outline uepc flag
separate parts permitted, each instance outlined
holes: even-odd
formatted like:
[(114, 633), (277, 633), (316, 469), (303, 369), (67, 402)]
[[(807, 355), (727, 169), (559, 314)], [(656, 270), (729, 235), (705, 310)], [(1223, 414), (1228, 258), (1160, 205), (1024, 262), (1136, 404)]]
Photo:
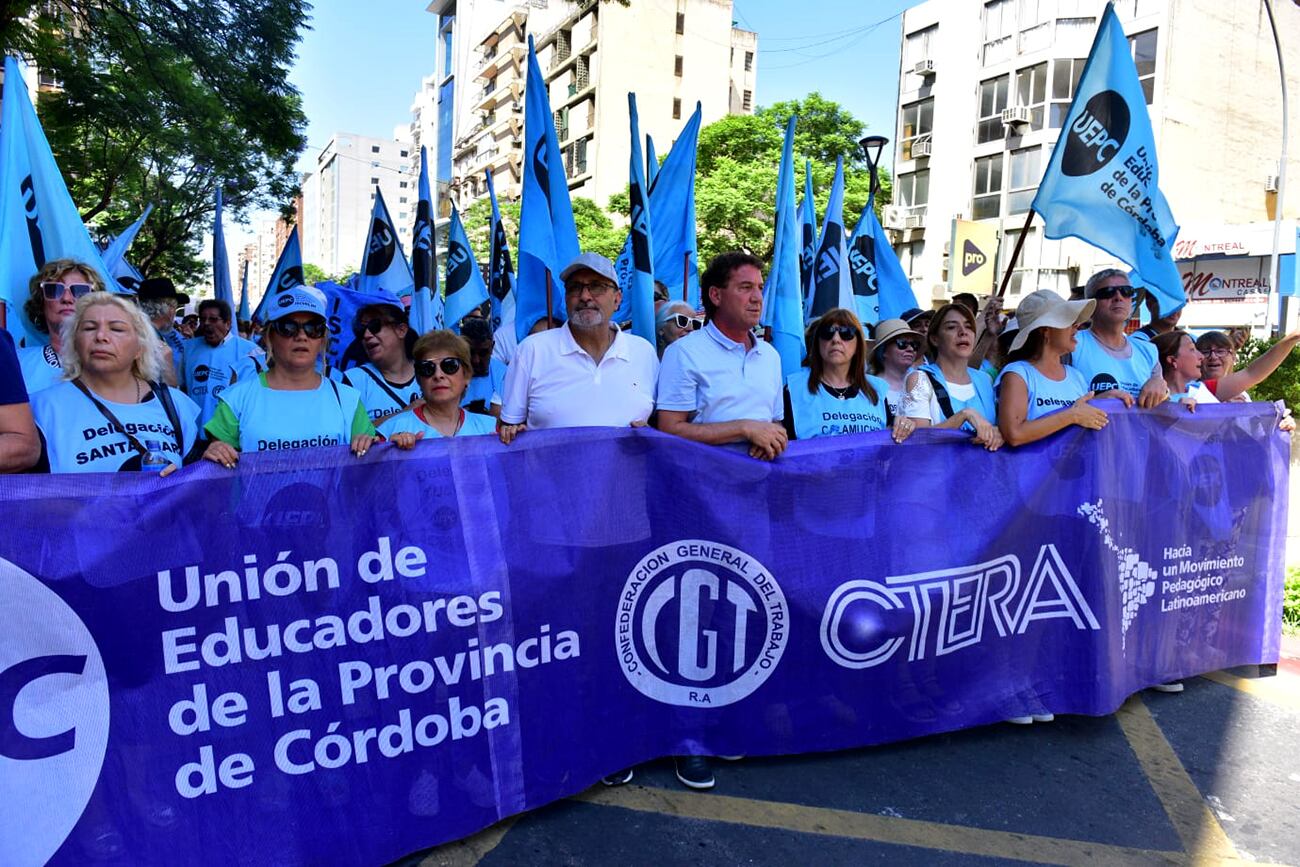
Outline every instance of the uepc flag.
[(248, 291), (249, 263), (246, 260), (243, 265), (241, 281), (241, 286), (237, 317), (240, 322), (251, 322), (250, 301)]
[(414, 281), (409, 262), (401, 248), (397, 233), (386, 206), (380, 189), (376, 185), (370, 230), (367, 236), (362, 265), (355, 284), (357, 291), (376, 293), (386, 291), (398, 296), (405, 296), (412, 291)]
[(899, 317), (903, 312), (919, 306), (910, 282), (876, 216), (874, 208), (874, 193), (871, 194), (858, 220), (848, 246), (848, 257), (857, 314), (863, 324), (874, 324), (882, 320)]
[(461, 319), (488, 300), (488, 290), (468, 239), (458, 210), (453, 205), (448, 241), (448, 249), (446, 261), (444, 319), (447, 326), (458, 331)]
[(17, 61), (6, 56), (0, 127), (0, 297), (8, 307), (7, 329), (29, 345), (48, 343), (48, 336), (34, 330), (23, 312), (29, 279), (49, 260), (66, 258), (82, 261), (97, 272), (110, 290), (120, 290), (72, 200), (38, 120)]
[(792, 114), (787, 124), (777, 184), (775, 218), (775, 242), (770, 271), (765, 286), (763, 323), (772, 328), (772, 342), (780, 357), (783, 377), (799, 371), (805, 353), (803, 303), (800, 269), (800, 219), (795, 207), (795, 180), (793, 164), (793, 151), (796, 117)]
[(125, 261), (126, 254), (137, 235), (153, 209), (153, 204), (148, 204), (141, 216), (126, 229), (110, 241), (103, 249), (102, 258), (114, 278), (129, 277), (139, 279), (138, 272)]
[(223, 227), (223, 197), (219, 181), (215, 193), (215, 210), (213, 234), (213, 281), (215, 298), (233, 307), (235, 303)]
[(420, 170), (418, 184), (418, 199), (413, 230), (412, 271), (414, 286), (409, 314), (410, 325), (419, 335), (442, 326), (441, 298), (439, 294), (433, 232), (433, 205), (428, 175), (427, 148), (420, 146)]
[(630, 248), (631, 273), (627, 283), (622, 286), (625, 298), (629, 299), (633, 333), (654, 345), (655, 339), (654, 283), (655, 279), (650, 203), (644, 178), (638, 116), (635, 94), (628, 93), (630, 120), (629, 210), (630, 218), (628, 244)]
[(855, 311), (855, 305), (851, 275), (847, 263), (847, 244), (842, 212), (844, 188), (843, 161), (842, 157), (838, 159), (822, 232), (813, 264), (812, 274), (813, 288), (807, 317), (810, 321), (837, 307)]
[(515, 275), (504, 225), (502, 221), (495, 192), (493, 174), (490, 168), (485, 171), (491, 207), (489, 275), (488, 286), (491, 303), (491, 326), (494, 331), (505, 325), (514, 327), (516, 302), (514, 292)]
[(297, 226), (295, 226), (282, 250), (271, 278), (253, 315), (255, 321), (268, 322), (272, 313), (267, 306), (275, 296), (305, 285), (301, 257), (301, 252)]
[(516, 285), (516, 335), (521, 340), (526, 337), (535, 323), (547, 315), (547, 281), (549, 272), (552, 285), (550, 314), (555, 320), (563, 321), (565, 317), (564, 292), (559, 282), (559, 272), (580, 253), (563, 159), (560, 152), (545, 79), (540, 70), (533, 41), (530, 35), (526, 89), (524, 164), (518, 255), (518, 279)]
[(1043, 218), (1047, 238), (1077, 237), (1108, 252), (1133, 268), (1133, 281), (1156, 295), (1163, 315), (1186, 304), (1186, 295), (1171, 252), (1179, 229), (1159, 187), (1156, 149), (1149, 114), (1126, 36), (1111, 4), (1107, 4), (1073, 102), (1031, 208)]

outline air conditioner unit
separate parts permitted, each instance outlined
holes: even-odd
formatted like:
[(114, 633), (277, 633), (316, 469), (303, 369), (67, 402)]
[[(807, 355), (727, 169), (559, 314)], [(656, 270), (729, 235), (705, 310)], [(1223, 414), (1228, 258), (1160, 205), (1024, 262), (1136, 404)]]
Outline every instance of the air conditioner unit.
[(932, 141), (928, 139), (923, 139), (913, 143), (911, 150), (911, 155), (913, 159), (917, 159), (931, 156), (932, 150)]
[(1007, 109), (1003, 109), (1001, 113), (1001, 120), (1004, 125), (1028, 125), (1031, 121), (1031, 112), (1028, 106), (1018, 105)]
[(516, 101), (512, 103), (511, 107), (511, 111), (516, 114), (523, 113), (525, 107), (520, 103)]
[(904, 217), (903, 223), (903, 227), (907, 229), (917, 229), (924, 228), (925, 224), (925, 216), (921, 214), (909, 214)]
[(886, 229), (902, 229), (905, 215), (905, 210), (902, 206), (894, 205), (886, 205), (882, 210), (883, 224)]
[(913, 70), (915, 74), (926, 77), (933, 76), (936, 71), (933, 59), (925, 59), (916, 63)]
[(1271, 174), (1266, 176), (1265, 185), (1265, 191), (1271, 193), (1277, 193), (1279, 188), (1279, 176)]

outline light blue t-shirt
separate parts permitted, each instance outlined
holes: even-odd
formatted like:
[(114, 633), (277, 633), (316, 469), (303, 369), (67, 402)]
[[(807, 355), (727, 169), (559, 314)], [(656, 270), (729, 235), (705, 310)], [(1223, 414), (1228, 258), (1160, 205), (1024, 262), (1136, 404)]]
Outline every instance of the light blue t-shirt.
[(16, 350), (27, 391), (31, 395), (64, 381), (61, 361), (51, 345), (47, 345), (24, 347)]
[(477, 400), (483, 401), (483, 405), (487, 407), (494, 403), (501, 404), (505, 379), (508, 368), (506, 364), (494, 357), (490, 361), (488, 374), (480, 377), (473, 377), (470, 382), (461, 405), (465, 406)]
[(786, 379), (796, 439), (803, 440), (818, 437), (884, 430), (887, 426), (885, 395), (889, 386), (883, 379), (868, 375), (867, 380), (876, 391), (876, 402), (871, 402), (865, 393), (859, 392), (850, 398), (842, 399), (834, 396), (823, 385), (811, 394), (808, 389), (809, 370), (803, 369), (792, 374)]
[(1077, 346), (1070, 355), (1069, 363), (1081, 373), (1088, 387), (1085, 391), (1093, 391), (1102, 397), (1106, 391), (1118, 388), (1128, 391), (1134, 398), (1138, 397), (1143, 386), (1150, 379), (1158, 364), (1156, 347), (1148, 340), (1135, 339), (1131, 336), (1125, 337), (1128, 350), (1128, 358), (1119, 358), (1100, 343), (1090, 330), (1077, 331)]
[(257, 345), (239, 336), (232, 330), (221, 344), (215, 347), (209, 345), (203, 337), (197, 337), (187, 340), (184, 345), (184, 376), (182, 382), (185, 392), (201, 407), (200, 426), (206, 425), (216, 411), (219, 398), (225, 389), (237, 381), (254, 380), (264, 365), (264, 355)]
[(1000, 388), (1003, 379), (1009, 374), (1015, 374), (1026, 384), (1028, 399), (1026, 420), (1031, 421), (1072, 405), (1089, 391), (1083, 375), (1071, 365), (1064, 365), (1065, 379), (1060, 381), (1050, 379), (1040, 372), (1029, 361), (1016, 361), (1003, 368), (996, 385)]
[(372, 363), (367, 363), (350, 369), (343, 376), (343, 381), (359, 392), (368, 414), (372, 420), (403, 410), (422, 395), (414, 375), (407, 383), (395, 383), (388, 381)]
[(721, 332), (714, 323), (710, 322), (703, 328), (675, 341), (665, 351), (658, 375), (656, 405), (659, 410), (691, 412), (690, 420), (699, 424), (745, 420), (778, 421), (784, 417), (783, 384), (779, 355), (773, 347), (761, 339), (753, 339), (753, 346), (735, 342)]
[[(442, 438), (443, 434), (433, 427), (424, 422), (414, 410), (407, 410), (387, 420), (379, 426), (378, 432), (390, 440), (393, 434), (402, 433), (423, 433), (426, 438)], [(465, 411), (461, 428), (455, 433), (457, 437), (494, 434), (496, 430), (496, 419), (490, 416)]]
[(359, 393), (349, 386), (323, 377), (316, 389), (300, 391), (271, 389), (257, 375), (239, 382), (223, 391), (220, 400), (232, 413), (238, 426), (239, 451), (246, 452), (307, 448), (351, 443), (359, 413), (361, 422), (369, 429)]
[(155, 456), (155, 466), (162, 469), (162, 459), (179, 467), (198, 437), (198, 406), (178, 389), (167, 387), (181, 427), (179, 448), (174, 427), (162, 403), (151, 394), (138, 404), (117, 403), (98, 396), (99, 401), (126, 430), (116, 428), (72, 382), (63, 382), (32, 395), (31, 406), (35, 421), (41, 432), (51, 473), (108, 472), (141, 469), (141, 454), (130, 443), (125, 433), (130, 433)]
[[(974, 395), (965, 401), (957, 397), (949, 387), (941, 368), (937, 363), (927, 363), (920, 366), (918, 370), (930, 373), (947, 391), (954, 416), (965, 408), (971, 407), (987, 420), (993, 422), (996, 418), (996, 400), (993, 380), (977, 375), (969, 376), (974, 390)], [(971, 427), (967, 424), (962, 427)]]

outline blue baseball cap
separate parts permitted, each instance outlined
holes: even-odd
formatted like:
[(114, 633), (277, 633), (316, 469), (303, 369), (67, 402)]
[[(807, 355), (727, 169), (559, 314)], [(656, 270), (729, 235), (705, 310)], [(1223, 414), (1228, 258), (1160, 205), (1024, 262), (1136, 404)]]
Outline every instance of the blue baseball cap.
[(303, 312), (326, 318), (327, 304), (324, 294), (313, 287), (299, 286), (278, 294), (267, 304), (269, 311), (268, 320), (274, 321), (294, 313)]
[(366, 296), (364, 301), (356, 310), (354, 318), (367, 308), (379, 306), (395, 308), (401, 315), (405, 316), (407, 312), (405, 303), (395, 294), (383, 288)]

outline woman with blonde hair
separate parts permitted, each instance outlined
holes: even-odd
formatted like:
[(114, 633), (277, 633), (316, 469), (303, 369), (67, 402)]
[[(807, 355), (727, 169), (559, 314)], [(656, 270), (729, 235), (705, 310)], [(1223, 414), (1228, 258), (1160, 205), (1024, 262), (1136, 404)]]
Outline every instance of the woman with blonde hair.
[(416, 380), (421, 390), (423, 400), (411, 408), (391, 417), (380, 425), (378, 432), (400, 449), (411, 449), (419, 439), (494, 434), (497, 421), (491, 416), (467, 412), (460, 405), (472, 377), (472, 370), (469, 344), (464, 338), (448, 330), (434, 330), (423, 335), (415, 344), (413, 354)]
[(63, 379), (60, 357), (62, 346), (61, 324), (75, 311), (78, 299), (92, 292), (103, 291), (106, 286), (92, 267), (71, 258), (47, 261), (29, 281), (29, 296), (23, 307), (23, 311), (37, 333), (49, 335), (49, 345), (28, 346), (19, 350), (19, 359), (28, 392), (32, 394), (56, 384)]
[(98, 291), (83, 294), (77, 301), (71, 316), (62, 317), (59, 338), (61, 368), (66, 380), (32, 395), (32, 410), (42, 438), (42, 458), (36, 467), (51, 472), (113, 472), (139, 470), (165, 473), (198, 457), (198, 406), (179, 390), (161, 383), (164, 350), (148, 317), (129, 298)]

